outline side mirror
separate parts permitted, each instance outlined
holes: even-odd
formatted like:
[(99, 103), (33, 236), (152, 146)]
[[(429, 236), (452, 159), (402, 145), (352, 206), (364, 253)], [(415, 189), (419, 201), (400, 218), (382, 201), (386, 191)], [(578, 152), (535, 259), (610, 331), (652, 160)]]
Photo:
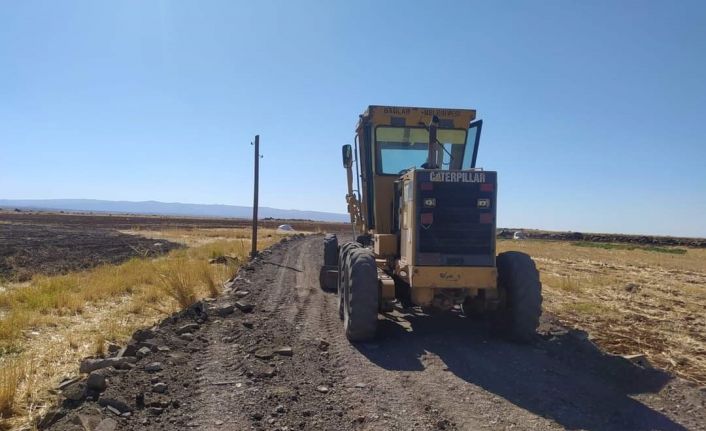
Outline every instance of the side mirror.
[(342, 146), (342, 159), (344, 168), (350, 168), (352, 165), (352, 149), (350, 144), (347, 144)]

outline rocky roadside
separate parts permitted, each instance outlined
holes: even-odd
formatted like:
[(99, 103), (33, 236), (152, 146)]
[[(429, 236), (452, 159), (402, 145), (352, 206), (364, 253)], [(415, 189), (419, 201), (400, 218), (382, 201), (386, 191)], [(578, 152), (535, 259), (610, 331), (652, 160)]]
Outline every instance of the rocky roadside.
[[(300, 236), (284, 239), (242, 268), (234, 279), (226, 284), (224, 294), (216, 300), (203, 300), (164, 320), (154, 327), (136, 331), (125, 347), (110, 346), (108, 358), (84, 358), (79, 367), (80, 376), (66, 379), (57, 388), (61, 395), (60, 404), (41, 419), (37, 425), (38, 429), (108, 431), (122, 429), (203, 429), (203, 417), (199, 417), (199, 397), (207, 393), (205, 387), (224, 387), (235, 389), (251, 387), (263, 379), (271, 379), (277, 374), (283, 363), (295, 355), (295, 350), (283, 341), (277, 344), (263, 343), (257, 327), (264, 328), (262, 317), (256, 317), (258, 311), (250, 300), (248, 274), (263, 265), (263, 259), (274, 253), (287, 241), (300, 241)], [(218, 380), (206, 380), (202, 373), (214, 359), (206, 348), (215, 343), (239, 356), (242, 361), (227, 365), (231, 372), (219, 375)], [(284, 414), (284, 407), (275, 405), (273, 415), (256, 405), (246, 422), (273, 424), (272, 418)], [(311, 345), (316, 355), (325, 355), (328, 343), (319, 339)], [(233, 424), (232, 418), (215, 418), (213, 425)], [(323, 395), (329, 390), (323, 383), (316, 389)], [(296, 386), (286, 397), (297, 397)]]
[[(231, 314), (235, 312), (235, 305), (218, 306), (203, 302), (198, 302), (188, 309), (151, 328), (136, 331), (128, 344), (119, 349), (113, 349), (113, 356), (102, 358), (86, 358), (80, 364), (79, 371), (82, 376), (62, 381), (58, 388), (63, 398), (61, 404), (46, 415), (38, 424), (38, 429), (82, 429), (96, 431), (123, 429), (132, 422), (147, 425), (154, 421), (160, 422), (162, 417), (168, 420), (179, 410), (183, 393), (196, 384), (195, 375), (184, 368), (190, 355), (201, 350), (208, 340), (200, 334), (202, 325), (221, 314)], [(241, 301), (239, 305), (245, 309), (249, 308), (248, 304)]]

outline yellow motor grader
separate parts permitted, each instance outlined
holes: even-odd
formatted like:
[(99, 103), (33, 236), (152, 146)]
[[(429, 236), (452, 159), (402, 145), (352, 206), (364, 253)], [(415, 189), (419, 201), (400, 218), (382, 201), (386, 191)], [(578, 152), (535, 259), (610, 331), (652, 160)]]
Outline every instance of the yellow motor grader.
[(460, 309), (466, 314), (488, 314), (514, 338), (525, 341), (533, 338), (539, 322), (542, 299), (539, 275), (532, 259), (522, 252), (507, 252), (496, 255), (497, 173), (476, 167), (482, 120), (476, 120), (476, 110), (385, 106), (370, 106), (359, 118), (353, 145), (343, 145), (342, 154), (348, 188), (346, 198), (355, 240), (339, 245), (337, 236), (330, 234), (324, 237), (324, 261), (321, 271), (322, 288), (338, 291), (339, 314), (344, 322), (346, 336), (352, 341), (368, 340), (375, 336), (379, 313), (390, 311), (395, 300), (404, 305), (443, 310)]

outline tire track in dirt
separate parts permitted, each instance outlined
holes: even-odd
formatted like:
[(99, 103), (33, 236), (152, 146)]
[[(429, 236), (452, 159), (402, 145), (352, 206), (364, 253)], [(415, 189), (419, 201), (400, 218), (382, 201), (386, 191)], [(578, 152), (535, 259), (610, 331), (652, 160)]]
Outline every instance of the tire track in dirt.
[(415, 400), (399, 381), (387, 379), (382, 370), (371, 369), (367, 360), (360, 352), (347, 341), (339, 318), (335, 293), (323, 292), (318, 286), (318, 273), (323, 257), (320, 245), (313, 242), (310, 245), (310, 257), (307, 261), (306, 272), (309, 276), (304, 276), (301, 281), (315, 287), (308, 287), (314, 296), (313, 305), (307, 310), (308, 314), (304, 332), (307, 337), (323, 339), (330, 344), (328, 351), (332, 356), (342, 378), (342, 383), (350, 397), (357, 400), (356, 405), (351, 406), (362, 429), (435, 429), (437, 421), (421, 408)]
[(288, 315), (295, 327), (299, 329), (307, 317), (319, 307), (319, 303), (312, 303), (319, 291), (316, 285), (317, 278), (313, 277), (311, 257), (311, 254), (314, 243), (309, 241), (302, 245), (302, 250), (298, 254), (297, 262), (299, 270), (296, 275), (292, 288), (294, 291), (295, 300), (291, 305), (288, 311)]
[[(296, 281), (292, 286), (294, 291), (289, 294), (293, 301), (282, 313), (290, 323), (301, 330), (298, 337), (302, 341), (317, 342), (322, 339), (330, 344), (326, 354), (332, 367), (331, 374), (338, 379), (338, 389), (342, 391), (349, 404), (349, 411), (361, 429), (397, 429), (434, 429), (438, 421), (428, 417), (429, 413), (418, 407), (415, 399), (407, 395), (401, 382), (391, 381), (394, 385), (389, 388), (376, 385), (385, 376), (369, 375), (355, 376), (361, 369), (365, 369), (367, 360), (345, 339), (337, 312), (336, 298), (334, 294), (322, 291), (319, 286), (318, 276), (322, 254), (317, 241), (308, 241), (294, 252), (298, 255)], [(364, 381), (365, 387), (355, 387)], [(402, 412), (407, 416), (399, 416)]]
[[(283, 261), (279, 263), (266, 260), (267, 264), (276, 266), (276, 280), (272, 284), (273, 290), (268, 289), (267, 295), (264, 299), (264, 305), (268, 307), (273, 306), (269, 311), (269, 315), (278, 316), (282, 311), (283, 307), (292, 301), (291, 293), (297, 293), (288, 291), (291, 286), (291, 275), (289, 271), (293, 270), (300, 271), (302, 254), (300, 250), (303, 245), (298, 242), (292, 244), (292, 250), (285, 254)], [(292, 255), (298, 256), (296, 267), (291, 267)]]

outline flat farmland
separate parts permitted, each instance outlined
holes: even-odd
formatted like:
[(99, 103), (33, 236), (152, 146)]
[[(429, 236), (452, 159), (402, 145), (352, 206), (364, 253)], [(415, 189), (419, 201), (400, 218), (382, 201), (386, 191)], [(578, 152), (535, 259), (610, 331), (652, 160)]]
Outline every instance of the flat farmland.
[[(84, 357), (109, 357), (140, 328), (163, 327), (157, 334), (171, 352), (162, 359), (166, 365), (178, 354), (189, 362), (173, 367), (162, 375), (184, 407), (166, 410), (163, 423), (143, 411), (119, 419), (119, 429), (171, 429), (192, 426), (190, 417), (202, 416), (202, 429), (266, 429), (263, 407), (278, 411), (267, 424), (308, 429), (652, 429), (702, 429), (706, 376), (706, 251), (703, 240), (594, 236), (550, 233), (539, 239), (498, 239), (498, 251), (517, 250), (530, 254), (536, 261), (543, 282), (544, 312), (536, 344), (523, 347), (494, 337), (482, 322), (472, 322), (457, 313), (432, 318), (401, 306), (381, 316), (377, 342), (354, 346), (346, 341), (336, 310), (336, 295), (319, 289), (318, 278), (322, 255), (320, 235), (294, 236), (275, 231), (277, 225), (288, 223), (301, 233), (338, 232), (341, 239), (347, 237), (347, 225), (294, 220), (262, 220), (259, 248), (273, 247), (254, 265), (248, 264), (250, 233), (248, 220), (133, 216), (0, 212), (0, 429), (28, 429), (58, 405), (62, 414), (54, 429), (76, 429), (76, 414), (95, 415), (97, 403), (67, 404), (55, 387), (66, 377), (80, 377), (77, 364)], [(250, 314), (235, 313), (226, 318), (218, 316), (200, 324), (201, 335), (191, 343), (172, 333), (191, 321), (180, 311), (194, 304), (227, 305), (240, 296), (221, 287), (240, 270), (236, 287), (256, 309)], [(150, 379), (137, 369), (112, 375), (108, 394), (130, 400), (149, 390)], [(275, 342), (293, 347), (295, 359), (260, 360), (253, 353)], [(241, 384), (244, 390), (215, 386), (212, 382)], [(266, 378), (257, 378), (263, 366), (277, 372)], [(236, 414), (226, 420), (217, 412), (233, 408)], [(461, 399), (484, 408), (471, 410)]]
[(635, 246), (612, 243), (597, 243), (539, 240), (498, 240), (498, 251), (517, 250), (530, 254), (535, 260), (542, 279), (545, 313), (552, 315), (566, 326), (586, 331), (591, 339), (607, 352), (625, 355), (645, 355), (648, 361), (653, 365), (702, 384), (706, 384), (706, 279), (706, 248)]
[[(181, 232), (181, 238), (193, 238), (196, 230), (206, 230), (210, 233), (204, 235), (205, 241), (226, 237), (218, 233), (234, 229), (250, 229), (251, 221), (242, 219), (190, 218), (182, 217), (116, 215), (67, 214), (44, 212), (16, 212), (0, 210), (0, 279), (23, 281), (30, 280), (33, 274), (53, 275), (86, 269), (103, 264), (116, 264), (135, 257), (153, 257), (186, 245), (159, 238), (160, 234), (167, 232), (168, 236)], [(262, 220), (258, 225), (265, 229), (273, 229), (282, 224), (290, 224), (298, 231), (314, 231), (343, 229), (341, 224), (296, 220)]]

